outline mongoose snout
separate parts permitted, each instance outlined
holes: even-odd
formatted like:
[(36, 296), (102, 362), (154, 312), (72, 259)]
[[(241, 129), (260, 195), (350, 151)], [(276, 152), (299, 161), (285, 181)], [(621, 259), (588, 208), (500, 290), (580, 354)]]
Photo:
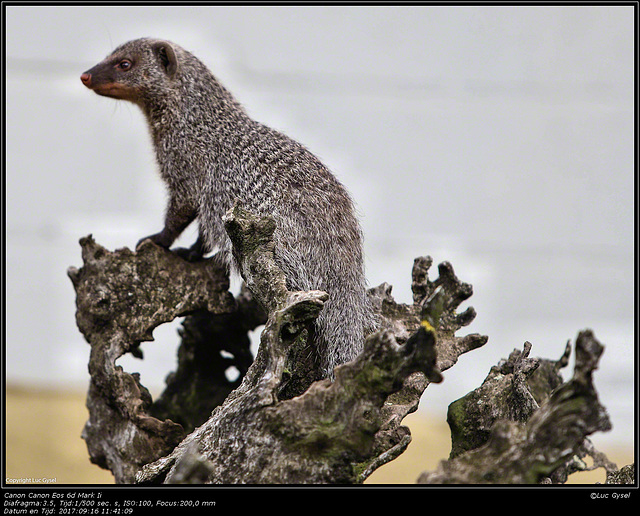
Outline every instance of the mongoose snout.
[(100, 63), (89, 70), (80, 75), (80, 79), (85, 86), (100, 95), (125, 100), (129, 100), (135, 102), (140, 88), (121, 80), (120, 74), (126, 71), (127, 67), (130, 63), (126, 60), (120, 60), (115, 62), (107, 61)]
[(345, 188), (320, 160), (305, 147), (282, 133), (252, 119), (241, 105), (201, 61), (188, 51), (168, 41), (142, 38), (121, 45), (102, 61), (81, 75), (82, 83), (97, 94), (133, 102), (141, 108), (148, 123), (161, 175), (168, 188), (169, 198), (163, 230), (146, 238), (168, 249), (188, 225), (196, 220), (199, 227), (198, 241), (183, 256), (193, 261), (217, 248), (219, 260), (231, 268), (235, 267), (231, 242), (224, 228), (223, 215), (236, 204), (260, 216), (271, 216), (276, 224), (274, 258), (286, 277), (288, 288), (295, 290), (324, 290), (329, 296), (316, 323), (315, 342), (318, 367), (324, 377), (332, 376), (334, 367), (354, 358), (362, 348), (365, 334), (375, 328), (375, 319), (366, 294), (361, 231), (352, 201)]

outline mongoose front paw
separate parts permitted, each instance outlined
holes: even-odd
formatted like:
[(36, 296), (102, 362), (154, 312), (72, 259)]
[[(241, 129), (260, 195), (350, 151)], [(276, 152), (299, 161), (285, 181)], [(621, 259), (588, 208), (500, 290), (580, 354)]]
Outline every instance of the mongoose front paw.
[(170, 244), (166, 242), (166, 240), (162, 232), (148, 236), (147, 236), (139, 240), (136, 245), (136, 250), (139, 248), (140, 244), (146, 240), (150, 240), (157, 245), (164, 248), (169, 248)]

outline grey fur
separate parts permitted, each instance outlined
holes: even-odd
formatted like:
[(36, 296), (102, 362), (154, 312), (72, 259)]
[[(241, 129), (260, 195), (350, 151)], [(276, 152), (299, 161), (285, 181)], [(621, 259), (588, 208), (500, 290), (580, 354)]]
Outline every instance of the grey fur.
[[(354, 358), (362, 349), (365, 333), (374, 329), (375, 321), (366, 293), (362, 249), (362, 236), (351, 199), (343, 186), (313, 154), (300, 144), (281, 133), (251, 119), (242, 107), (195, 56), (176, 45), (165, 41), (143, 38), (123, 44), (103, 61), (83, 75), (83, 82), (99, 94), (132, 101), (139, 105), (147, 118), (161, 174), (168, 187), (170, 198), (163, 231), (148, 238), (167, 248), (189, 223), (197, 217), (200, 237), (192, 249), (196, 254), (218, 249), (224, 264), (234, 267), (231, 246), (221, 218), (236, 202), (253, 213), (275, 217), (277, 228), (274, 235), (276, 260), (292, 290), (323, 290), (330, 294), (316, 325), (318, 359), (324, 376), (332, 376), (334, 367)], [(118, 68), (124, 58), (132, 65), (125, 70)], [(120, 89), (112, 89), (115, 82)]]

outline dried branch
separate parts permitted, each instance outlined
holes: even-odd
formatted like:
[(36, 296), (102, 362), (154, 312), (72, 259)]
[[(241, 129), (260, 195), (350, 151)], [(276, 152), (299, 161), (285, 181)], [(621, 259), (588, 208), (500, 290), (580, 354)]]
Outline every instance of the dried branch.
[[(563, 384), (557, 370), (566, 365), (569, 346), (558, 362), (544, 361), (544, 367), (540, 368), (542, 361), (528, 357), (532, 345), (526, 342), (524, 353), (515, 351), (508, 360), (494, 367), (481, 387), (450, 406), (448, 419), (452, 430), (453, 447), (450, 459), (441, 463), (436, 471), (422, 474), (417, 482), (428, 484), (512, 484), (550, 482), (563, 483), (569, 473), (581, 469), (578, 459), (590, 453), (596, 460), (597, 466), (603, 466), (612, 471), (616, 468), (592, 448), (587, 436), (597, 431), (610, 430), (610, 423), (604, 407), (600, 405), (592, 380), (592, 374), (604, 349), (588, 329), (579, 334), (576, 341), (576, 361), (573, 379)], [(532, 390), (537, 393), (538, 399), (532, 394)]]
[(112, 471), (117, 482), (132, 482), (139, 467), (169, 453), (186, 436), (183, 427), (170, 419), (161, 420), (151, 415), (152, 400), (148, 390), (139, 382), (139, 375), (126, 373), (115, 361), (128, 351), (140, 356), (139, 343), (153, 340), (152, 330), (161, 324), (196, 311), (206, 310), (215, 314), (230, 313), (234, 308), (234, 300), (228, 291), (228, 277), (210, 261), (192, 264), (148, 242), (136, 254), (125, 248), (110, 253), (89, 236), (80, 240), (84, 265), (80, 270), (72, 267), (67, 271), (77, 292), (77, 325), (91, 346), (89, 367), (90, 383), (87, 401), (90, 417), (83, 432), (92, 462)]

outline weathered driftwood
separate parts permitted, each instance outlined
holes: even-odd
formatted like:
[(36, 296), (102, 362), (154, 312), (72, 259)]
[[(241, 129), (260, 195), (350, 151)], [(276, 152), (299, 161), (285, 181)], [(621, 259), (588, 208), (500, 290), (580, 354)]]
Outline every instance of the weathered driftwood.
[[(452, 366), (461, 354), (485, 344), (486, 336), (454, 337), (455, 331), (473, 319), (473, 309), (456, 315), (457, 306), (471, 295), (471, 287), (458, 281), (448, 263), (440, 266), (440, 277), (431, 283), (426, 274), (432, 262), (428, 257), (415, 260), (413, 282), (414, 304), (397, 304), (390, 294), (391, 287), (384, 284), (368, 293), (380, 313), (381, 330), (369, 337), (359, 358), (336, 369), (335, 381), (319, 380), (313, 357), (313, 324), (326, 298), (325, 292), (288, 292), (283, 275), (274, 264), (271, 237), (274, 227), (271, 219), (258, 219), (237, 209), (228, 215), (226, 224), (244, 280), (250, 288), (235, 299), (228, 292), (227, 274), (215, 266), (215, 259), (191, 263), (148, 242), (135, 253), (125, 249), (109, 252), (89, 238), (82, 239), (84, 267), (68, 270), (77, 294), (77, 324), (92, 348), (90, 364), (91, 382), (87, 400), (90, 416), (83, 433), (93, 462), (112, 471), (117, 483), (150, 483), (201, 480), (218, 483), (359, 483), (377, 468), (401, 454), (410, 442), (409, 429), (401, 425), (403, 417), (416, 409), (421, 395), (429, 382), (441, 380), (440, 372)], [(138, 352), (141, 341), (151, 340), (154, 327), (185, 314), (177, 371), (169, 377), (166, 392), (154, 403), (136, 375), (127, 373), (114, 363), (126, 352)], [(257, 355), (251, 366), (246, 332), (264, 322), (268, 314)], [(223, 371), (233, 363), (242, 374), (236, 382), (227, 381)], [(190, 473), (185, 464), (204, 465)]]
[[(228, 274), (212, 258), (192, 263), (147, 241), (135, 253), (123, 248), (110, 253), (89, 237), (81, 239), (83, 267), (68, 269), (77, 294), (77, 324), (91, 347), (89, 392), (86, 400), (90, 416), (83, 432), (92, 462), (113, 472), (116, 483), (218, 483), (277, 484), (362, 483), (375, 469), (401, 455), (411, 440), (409, 429), (401, 424), (405, 416), (415, 410), (426, 387), (457, 362), (460, 355), (484, 345), (488, 337), (475, 334), (457, 337), (456, 332), (476, 317), (472, 307), (458, 314), (458, 306), (472, 295), (472, 286), (459, 281), (448, 263), (439, 264), (437, 279), (429, 280), (431, 257), (416, 258), (412, 273), (413, 304), (396, 303), (387, 283), (368, 291), (380, 319), (380, 330), (366, 338), (364, 351), (353, 361), (336, 368), (334, 381), (321, 379), (313, 348), (313, 324), (327, 296), (323, 291), (291, 292), (274, 261), (272, 235), (275, 226), (270, 218), (259, 219), (237, 208), (228, 213), (225, 222), (245, 286), (235, 299), (229, 292)], [(570, 345), (558, 361), (530, 358), (530, 343), (494, 367), (481, 387), (450, 405), (448, 419), (452, 432), (452, 454), (436, 471), (422, 474), (418, 483), (562, 483), (574, 471), (605, 467), (609, 484), (633, 481), (635, 470), (632, 466), (619, 470), (594, 448), (586, 436), (610, 428), (606, 412), (599, 403), (591, 377), (603, 349), (588, 330), (576, 340), (576, 365), (573, 379), (564, 384), (558, 371), (567, 365)], [(127, 351), (141, 357), (140, 342), (152, 340), (153, 328), (183, 315), (177, 370), (168, 376), (166, 390), (154, 402), (136, 373), (129, 374), (115, 363)], [(257, 356), (252, 357), (248, 332), (264, 324)], [(229, 381), (225, 371), (236, 367), (240, 377)], [(589, 469), (581, 460), (588, 455), (594, 462)]]
[[(81, 239), (83, 267), (79, 270), (73, 267), (67, 270), (77, 292), (77, 325), (91, 346), (89, 365), (90, 383), (87, 399), (89, 418), (83, 432), (92, 462), (111, 470), (117, 482), (131, 481), (141, 466), (170, 452), (186, 435), (183, 426), (168, 418), (156, 418), (151, 415), (152, 400), (148, 390), (140, 383), (138, 374), (128, 374), (115, 362), (128, 351), (140, 357), (140, 342), (153, 340), (152, 330), (159, 325), (186, 314), (204, 312), (220, 315), (234, 311), (234, 298), (228, 291), (228, 277), (209, 262), (192, 264), (150, 243), (144, 244), (137, 254), (125, 249), (109, 252), (89, 237)], [(192, 411), (193, 407), (187, 406), (186, 411)]]
[[(436, 471), (422, 474), (417, 482), (427, 484), (513, 484), (564, 483), (570, 473), (604, 467), (610, 474), (618, 469), (605, 456), (594, 449), (587, 436), (597, 431), (609, 431), (610, 423), (604, 407), (600, 405), (592, 380), (592, 374), (604, 349), (589, 330), (579, 333), (575, 344), (576, 360), (573, 378), (564, 384), (558, 370), (566, 365), (570, 350), (569, 343), (560, 361), (552, 361), (529, 358), (530, 344), (526, 343), (523, 352), (515, 350), (510, 357), (493, 368), (481, 387), (450, 405), (448, 419), (452, 432), (452, 449), (449, 460), (441, 462)], [(590, 468), (581, 459), (588, 455), (594, 460)]]

